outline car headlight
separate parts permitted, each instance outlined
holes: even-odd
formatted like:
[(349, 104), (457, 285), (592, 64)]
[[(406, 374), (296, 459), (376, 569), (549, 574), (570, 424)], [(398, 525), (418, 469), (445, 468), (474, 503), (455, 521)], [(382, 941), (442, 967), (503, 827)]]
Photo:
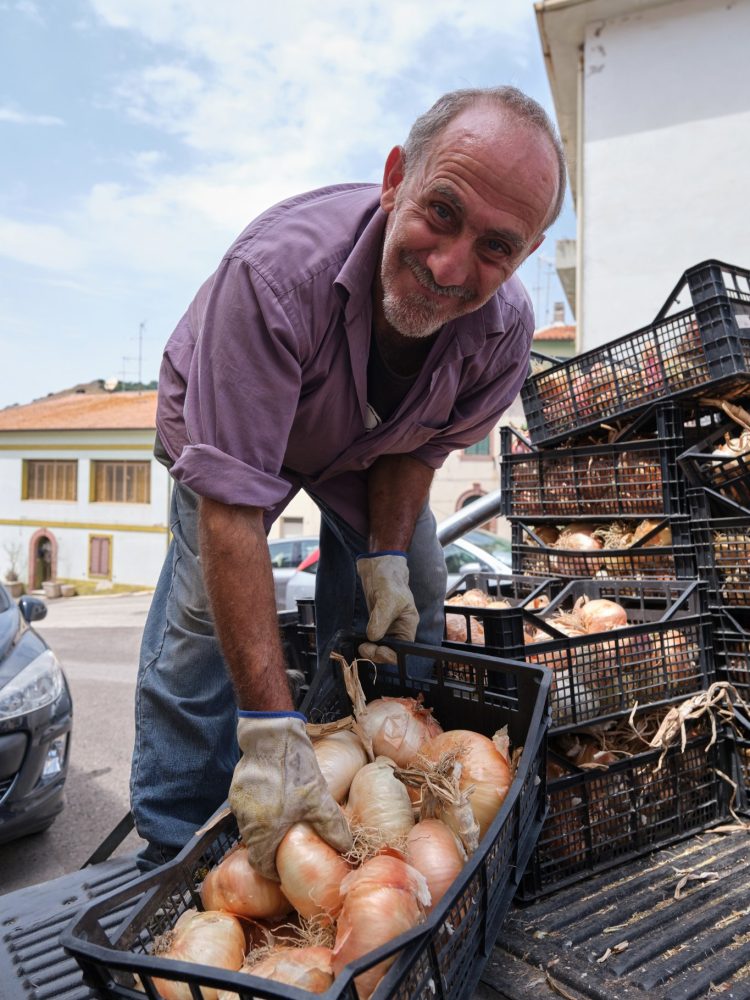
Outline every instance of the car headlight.
[(57, 659), (51, 650), (45, 650), (23, 669), (0, 690), (0, 720), (5, 720), (32, 712), (55, 702), (63, 692), (64, 682), (63, 674)]

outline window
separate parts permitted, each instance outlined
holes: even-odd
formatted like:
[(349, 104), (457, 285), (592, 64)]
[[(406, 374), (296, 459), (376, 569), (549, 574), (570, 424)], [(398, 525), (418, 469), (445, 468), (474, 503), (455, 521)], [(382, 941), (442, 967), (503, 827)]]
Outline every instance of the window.
[(269, 542), (269, 549), (272, 567), (277, 569), (288, 568), (292, 568), (297, 565), (294, 562), (294, 543), (291, 541)]
[(77, 460), (25, 460), (23, 466), (23, 478), (22, 499), (75, 501), (77, 497)]
[(470, 446), (464, 450), (464, 455), (473, 455), (490, 456), (490, 435), (488, 434), (485, 438)]
[(150, 503), (150, 475), (151, 463), (147, 461), (92, 461), (91, 501), (96, 502), (135, 503)]
[(280, 520), (280, 533), (282, 537), (287, 537), (300, 535), (303, 533), (304, 521), (302, 517), (282, 516)]
[(103, 536), (91, 535), (89, 538), (89, 577), (111, 577), (111, 554), (112, 540), (111, 536)]

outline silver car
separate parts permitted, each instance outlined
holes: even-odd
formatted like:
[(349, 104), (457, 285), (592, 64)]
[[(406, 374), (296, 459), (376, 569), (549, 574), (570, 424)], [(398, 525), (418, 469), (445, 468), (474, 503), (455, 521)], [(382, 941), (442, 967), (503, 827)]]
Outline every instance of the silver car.
[[(443, 546), (448, 574), (448, 591), (466, 574), (476, 572), (502, 573), (507, 574), (511, 572), (510, 554), (508, 550), (508, 544), (497, 536), (482, 529), (473, 529), (464, 536)], [(317, 547), (310, 554), (288, 578), (284, 605), (278, 604), (279, 608), (295, 610), (299, 600), (314, 599), (315, 578), (318, 562)]]

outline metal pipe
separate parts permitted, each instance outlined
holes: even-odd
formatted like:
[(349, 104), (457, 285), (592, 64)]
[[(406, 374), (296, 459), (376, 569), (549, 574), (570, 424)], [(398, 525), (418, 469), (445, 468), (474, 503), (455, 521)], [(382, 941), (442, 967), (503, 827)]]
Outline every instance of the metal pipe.
[(445, 545), (462, 536), (465, 532), (476, 528), (500, 513), (500, 504), (501, 490), (496, 490), (481, 497), (450, 515), (437, 525), (437, 537), (441, 544)]

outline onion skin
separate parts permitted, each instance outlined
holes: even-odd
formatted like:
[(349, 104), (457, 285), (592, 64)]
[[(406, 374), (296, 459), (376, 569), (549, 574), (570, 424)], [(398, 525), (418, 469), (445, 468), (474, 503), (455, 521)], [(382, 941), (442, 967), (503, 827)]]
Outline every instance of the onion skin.
[(422, 754), (430, 761), (437, 762), (444, 753), (461, 748), (458, 759), (461, 764), (460, 789), (464, 791), (473, 785), (474, 789), (470, 797), (471, 808), (479, 827), (479, 839), (485, 835), (506, 796), (512, 780), (509, 761), (497, 748), (491, 739), (470, 730), (451, 730), (432, 739), (423, 747)]
[(351, 824), (378, 833), (385, 843), (406, 835), (414, 824), (412, 805), (406, 786), (395, 776), (392, 761), (384, 757), (380, 757), (359, 771), (352, 782), (346, 812)]
[(425, 819), (416, 824), (407, 836), (406, 853), (408, 862), (425, 877), (431, 898), (429, 913), (442, 898), (447, 890), (464, 866), (465, 860), (465, 853), (450, 828), (439, 819)]
[[(333, 984), (332, 949), (316, 946), (298, 947), (279, 946), (268, 955), (255, 964), (243, 967), (240, 971), (245, 971), (249, 974), (306, 990), (314, 994), (324, 993)], [(217, 1000), (238, 1000), (238, 994), (230, 991), (220, 991)]]
[[(336, 939), (333, 951), (333, 967), (335, 975), (339, 975), (347, 964), (419, 924), (423, 919), (425, 906), (429, 905), (430, 899), (423, 876), (404, 861), (390, 854), (376, 856), (348, 875), (342, 884), (343, 907), (337, 925)], [(355, 978), (355, 984), (360, 1000), (368, 1000), (380, 980), (397, 956), (393, 955)]]
[(340, 883), (352, 869), (350, 864), (317, 834), (309, 823), (297, 823), (291, 827), (279, 845), (275, 859), (283, 893), (298, 912), (307, 919), (317, 916), (324, 916), (332, 919), (339, 913), (342, 903), (339, 892)]
[[(221, 912), (187, 910), (177, 921), (171, 935), (172, 939), (166, 949), (160, 952), (159, 957), (204, 965), (216, 969), (239, 971), (244, 957), (245, 934), (240, 921), (230, 914)], [(154, 977), (154, 985), (164, 1000), (192, 1000), (193, 995), (188, 983)], [(217, 989), (202, 985), (201, 990), (204, 1000), (217, 1000)]]
[(357, 715), (357, 721), (365, 734), (371, 741), (374, 755), (388, 757), (401, 767), (408, 766), (426, 741), (443, 731), (439, 723), (432, 717), (431, 709), (425, 709), (418, 700), (411, 698), (392, 698), (384, 697), (367, 703), (366, 709)]
[(627, 614), (624, 608), (615, 602), (607, 599), (591, 599), (577, 607), (575, 613), (587, 633), (593, 633), (613, 630), (611, 629), (626, 627), (628, 623)]
[(360, 739), (355, 733), (346, 730), (340, 732), (332, 733), (314, 742), (313, 747), (319, 767), (335, 801), (340, 803), (345, 800), (354, 776), (368, 761), (367, 753)]
[(245, 848), (240, 847), (226, 855), (219, 864), (208, 872), (201, 887), (201, 899), (205, 910), (220, 910), (240, 917), (272, 919), (287, 915), (293, 907), (282, 892), (279, 884), (263, 877), (250, 866)]

